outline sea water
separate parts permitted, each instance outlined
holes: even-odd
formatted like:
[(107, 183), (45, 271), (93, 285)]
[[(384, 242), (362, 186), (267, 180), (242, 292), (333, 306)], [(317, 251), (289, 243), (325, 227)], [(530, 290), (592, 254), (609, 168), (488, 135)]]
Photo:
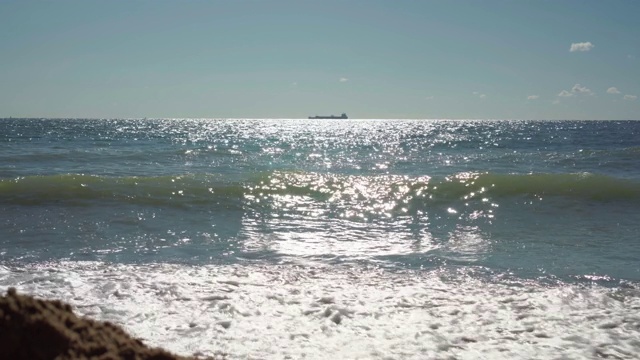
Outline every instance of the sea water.
[(0, 128), (0, 290), (15, 286), (19, 292), (70, 302), (78, 314), (118, 323), (147, 343), (179, 353), (242, 359), (390, 359), (637, 358), (640, 353), (640, 121), (336, 120), (264, 119), (1, 119)]

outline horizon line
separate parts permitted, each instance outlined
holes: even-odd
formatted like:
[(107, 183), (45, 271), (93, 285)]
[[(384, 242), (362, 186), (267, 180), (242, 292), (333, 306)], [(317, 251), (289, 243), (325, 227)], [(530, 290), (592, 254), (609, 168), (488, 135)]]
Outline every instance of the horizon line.
[(341, 122), (353, 120), (404, 120), (445, 121), (640, 121), (640, 119), (601, 119), (597, 118), (585, 119), (573, 119), (553, 118), (545, 119), (523, 118), (417, 118), (411, 117), (391, 118), (354, 118), (342, 119), (338, 118), (334, 119), (310, 119), (307, 117), (300, 118), (278, 117), (267, 117), (263, 118), (253, 117), (57, 117), (35, 116), (24, 116), (16, 117), (10, 116), (8, 117), (0, 117), (0, 120), (31, 120), (35, 119), (46, 120), (323, 120), (327, 122)]

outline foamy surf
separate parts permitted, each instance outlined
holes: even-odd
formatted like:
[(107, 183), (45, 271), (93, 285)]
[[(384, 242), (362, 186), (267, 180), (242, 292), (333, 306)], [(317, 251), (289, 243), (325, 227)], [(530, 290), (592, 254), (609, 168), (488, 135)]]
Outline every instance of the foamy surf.
[(130, 265), (95, 262), (63, 262), (26, 266), (3, 266), (0, 270), (0, 282), (3, 287), (14, 286), (21, 292), (49, 299), (60, 299), (71, 303), (79, 314), (115, 322), (153, 346), (160, 346), (184, 355), (226, 356), (231, 359), (414, 359), (437, 358), (475, 359), (551, 358), (598, 358), (633, 359), (640, 353), (640, 291), (635, 283), (622, 282), (614, 288), (585, 283), (576, 284), (509, 279), (498, 274), (490, 278), (475, 276), (473, 268), (424, 271), (392, 271), (352, 265), (333, 266), (317, 263), (270, 265), (250, 264), (189, 266), (173, 264)]

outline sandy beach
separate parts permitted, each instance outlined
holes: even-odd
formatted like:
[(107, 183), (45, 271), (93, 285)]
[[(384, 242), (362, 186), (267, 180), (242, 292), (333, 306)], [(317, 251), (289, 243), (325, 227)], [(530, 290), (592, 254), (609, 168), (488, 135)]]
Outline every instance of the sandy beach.
[(0, 358), (17, 360), (74, 359), (96, 359), (165, 360), (192, 359), (172, 354), (162, 349), (148, 347), (139, 340), (132, 337), (120, 327), (109, 322), (102, 322), (76, 316), (69, 305), (59, 301), (44, 300), (18, 294), (14, 288), (10, 288), (5, 296), (0, 298)]

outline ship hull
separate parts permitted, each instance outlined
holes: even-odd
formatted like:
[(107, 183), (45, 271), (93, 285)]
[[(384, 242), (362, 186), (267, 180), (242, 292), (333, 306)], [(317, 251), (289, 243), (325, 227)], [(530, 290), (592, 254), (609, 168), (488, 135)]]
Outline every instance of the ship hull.
[(345, 114), (343, 114), (340, 116), (331, 115), (327, 116), (309, 116), (308, 119), (348, 119), (347, 115)]

